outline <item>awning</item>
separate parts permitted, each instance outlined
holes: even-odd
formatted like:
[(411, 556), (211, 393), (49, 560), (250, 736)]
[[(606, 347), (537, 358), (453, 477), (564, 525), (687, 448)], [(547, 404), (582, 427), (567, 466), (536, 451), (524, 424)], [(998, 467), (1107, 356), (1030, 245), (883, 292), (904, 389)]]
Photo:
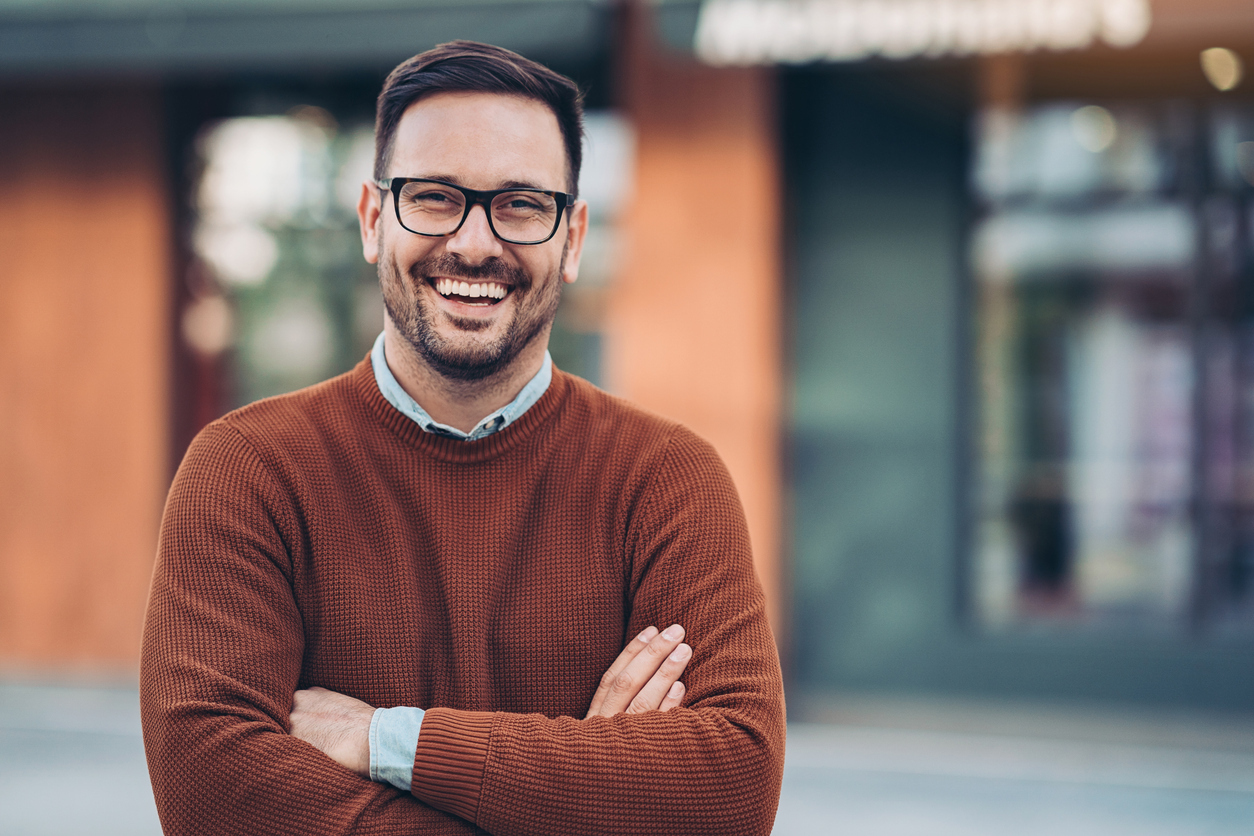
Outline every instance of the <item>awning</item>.
[(175, 72), (259, 70), (334, 70), (387, 67), (437, 43), (462, 38), (498, 44), (543, 61), (578, 61), (606, 51), (612, 8), (607, 0), (494, 0), (490, 2), (443, 0), (189, 0), (168, 3), (155, 0), (0, 0), (0, 75), (19, 76), (97, 72)]

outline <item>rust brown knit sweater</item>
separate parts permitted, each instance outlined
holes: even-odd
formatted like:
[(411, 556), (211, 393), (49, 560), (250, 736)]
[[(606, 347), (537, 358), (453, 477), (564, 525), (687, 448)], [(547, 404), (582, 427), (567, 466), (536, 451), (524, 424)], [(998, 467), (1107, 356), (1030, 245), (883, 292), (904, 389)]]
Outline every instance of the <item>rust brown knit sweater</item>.
[[(769, 833), (781, 785), (784, 733), (781, 679), (740, 505), (729, 476), (711, 447), (680, 426), (654, 417), (558, 371), (545, 395), (510, 427), (481, 441), (466, 442), (430, 435), (390, 406), (378, 391), (368, 359), (347, 374), (304, 391), (250, 405), (210, 425), (194, 441), (173, 483), (164, 517), (144, 639), (141, 681), (145, 746), (160, 816), (166, 834), (380, 834)], [(317, 684), (383, 707), (410, 705), (425, 709), (410, 795), (356, 776), (287, 732), (293, 692)], [(582, 720), (601, 676), (629, 639), (645, 626), (683, 623), (694, 652), (686, 672), (684, 706), (671, 711)]]

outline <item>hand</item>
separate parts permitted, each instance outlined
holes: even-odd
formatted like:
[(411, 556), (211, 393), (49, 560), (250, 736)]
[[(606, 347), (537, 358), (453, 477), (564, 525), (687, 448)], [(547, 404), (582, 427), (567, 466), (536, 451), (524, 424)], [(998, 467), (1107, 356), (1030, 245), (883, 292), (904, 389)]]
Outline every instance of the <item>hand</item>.
[(314, 746), (340, 764), (368, 779), (370, 772), (369, 732), (374, 708), (357, 699), (319, 687), (314, 687), (308, 690), (297, 690), (294, 695), (293, 708), (290, 717), (292, 735)]
[(683, 628), (676, 624), (659, 634), (656, 627), (650, 626), (630, 642), (603, 676), (586, 717), (609, 716), (622, 712), (633, 714), (654, 710), (667, 711), (681, 704), (686, 689), (679, 679), (691, 656), (691, 646), (680, 642), (684, 636)]

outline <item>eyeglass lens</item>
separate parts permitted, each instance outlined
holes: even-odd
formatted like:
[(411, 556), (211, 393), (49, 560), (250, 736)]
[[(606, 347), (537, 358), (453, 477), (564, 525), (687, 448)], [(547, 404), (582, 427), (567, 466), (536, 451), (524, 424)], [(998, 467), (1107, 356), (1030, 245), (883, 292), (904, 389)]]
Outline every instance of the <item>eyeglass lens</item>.
[[(399, 216), (402, 224), (416, 233), (439, 236), (453, 233), (461, 222), (465, 211), (466, 197), (457, 189), (437, 183), (425, 182), (408, 182), (402, 186), (398, 203)], [(517, 243), (539, 242), (549, 237), (555, 229), (558, 212), (557, 201), (549, 195), (527, 191), (516, 191), (497, 194), (491, 202), (491, 220), (496, 233), (502, 237)]]

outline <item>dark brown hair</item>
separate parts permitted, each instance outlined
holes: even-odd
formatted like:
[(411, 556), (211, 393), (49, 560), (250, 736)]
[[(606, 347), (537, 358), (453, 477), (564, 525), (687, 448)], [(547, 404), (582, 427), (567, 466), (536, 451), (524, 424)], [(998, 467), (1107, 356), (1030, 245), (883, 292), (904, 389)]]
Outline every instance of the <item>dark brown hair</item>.
[(458, 40), (436, 46), (407, 60), (395, 68), (386, 79), (377, 101), (376, 128), (375, 179), (386, 178), (397, 125), (406, 109), (421, 98), (443, 92), (482, 92), (519, 96), (536, 100), (548, 106), (555, 115), (563, 137), (567, 159), (568, 192), (576, 193), (581, 163), (582, 121), (582, 93), (572, 80), (514, 52), (495, 46), (470, 41)]

